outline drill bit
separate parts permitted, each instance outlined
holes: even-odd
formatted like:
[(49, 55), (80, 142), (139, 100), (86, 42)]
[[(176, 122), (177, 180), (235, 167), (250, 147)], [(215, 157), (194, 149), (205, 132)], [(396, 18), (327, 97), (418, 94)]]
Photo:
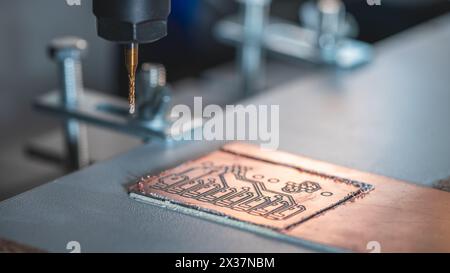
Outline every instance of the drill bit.
[(134, 114), (135, 113), (136, 105), (135, 92), (136, 72), (138, 64), (138, 44), (134, 42), (126, 46), (125, 51), (125, 62), (128, 73), (129, 83), (129, 110), (130, 114)]

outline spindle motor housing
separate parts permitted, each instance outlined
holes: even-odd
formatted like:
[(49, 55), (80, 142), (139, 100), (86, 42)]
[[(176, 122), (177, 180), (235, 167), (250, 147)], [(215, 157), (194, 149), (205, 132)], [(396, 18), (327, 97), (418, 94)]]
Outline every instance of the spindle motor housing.
[(159, 40), (167, 35), (167, 21), (171, 8), (171, 0), (93, 0), (93, 11), (97, 19), (97, 30), (99, 36), (107, 40), (122, 43), (129, 43), (133, 42), (144, 43), (149, 43)]

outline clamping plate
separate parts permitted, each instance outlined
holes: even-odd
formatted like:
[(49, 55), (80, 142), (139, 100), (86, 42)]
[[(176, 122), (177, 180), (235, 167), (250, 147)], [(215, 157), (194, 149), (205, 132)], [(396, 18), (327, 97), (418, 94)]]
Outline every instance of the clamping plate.
[[(56, 91), (51, 92), (37, 99), (34, 105), (38, 110), (59, 116), (66, 119), (75, 119), (79, 121), (110, 129), (127, 134), (143, 138), (148, 138), (170, 142), (177, 139), (183, 139), (182, 136), (191, 134), (193, 130), (200, 129), (203, 123), (201, 118), (196, 118), (189, 123), (189, 126), (181, 125), (179, 129), (173, 130), (173, 123), (168, 119), (163, 121), (159, 120), (149, 121), (142, 121), (134, 118), (129, 115), (127, 102), (118, 97), (89, 90), (84, 90), (83, 94), (78, 99), (77, 104), (72, 108), (65, 107), (62, 103), (60, 92)], [(172, 133), (177, 131), (177, 136)]]

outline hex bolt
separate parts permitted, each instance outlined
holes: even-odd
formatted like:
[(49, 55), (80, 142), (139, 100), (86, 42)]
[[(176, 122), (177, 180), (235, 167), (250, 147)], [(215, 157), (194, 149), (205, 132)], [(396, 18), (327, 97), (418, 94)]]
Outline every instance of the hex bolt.
[(171, 93), (169, 89), (166, 85), (166, 70), (164, 66), (160, 64), (144, 63), (141, 67), (140, 75), (143, 84), (138, 91), (138, 116), (141, 121), (156, 123), (157, 122), (164, 123), (167, 112), (171, 102)]
[(317, 42), (320, 48), (326, 50), (334, 50), (338, 41), (339, 41), (341, 28), (345, 21), (345, 17), (346, 13), (345, 6), (341, 0), (320, 0), (317, 4), (318, 9), (319, 13), (319, 24), (318, 29)]
[(144, 77), (144, 81), (146, 81), (148, 86), (152, 88), (162, 87), (166, 85), (166, 70), (164, 66), (160, 64), (146, 63), (144, 63), (141, 68), (142, 74)]
[[(83, 93), (83, 86), (81, 58), (85, 55), (88, 45), (85, 40), (75, 37), (62, 37), (52, 40), (48, 47), (49, 56), (58, 64), (59, 70), (61, 103), (63, 107), (70, 111), (76, 108), (79, 100)], [(67, 158), (67, 167), (72, 170), (79, 169), (89, 164), (89, 155), (86, 128), (75, 119), (68, 119), (64, 121), (64, 129)]]

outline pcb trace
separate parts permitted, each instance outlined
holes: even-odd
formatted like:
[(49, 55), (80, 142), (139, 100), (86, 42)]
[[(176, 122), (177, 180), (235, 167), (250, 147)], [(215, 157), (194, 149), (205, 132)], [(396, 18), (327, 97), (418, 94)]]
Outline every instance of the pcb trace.
[(151, 198), (167, 201), (183, 206), (266, 227), (276, 230), (285, 230), (291, 228), (359, 196), (368, 193), (373, 187), (368, 184), (356, 181), (352, 181), (309, 170), (303, 169), (278, 162), (276, 157), (269, 159), (228, 150), (224, 148), (197, 160), (191, 161), (155, 176), (146, 176), (130, 188), (131, 197), (144, 202)]

